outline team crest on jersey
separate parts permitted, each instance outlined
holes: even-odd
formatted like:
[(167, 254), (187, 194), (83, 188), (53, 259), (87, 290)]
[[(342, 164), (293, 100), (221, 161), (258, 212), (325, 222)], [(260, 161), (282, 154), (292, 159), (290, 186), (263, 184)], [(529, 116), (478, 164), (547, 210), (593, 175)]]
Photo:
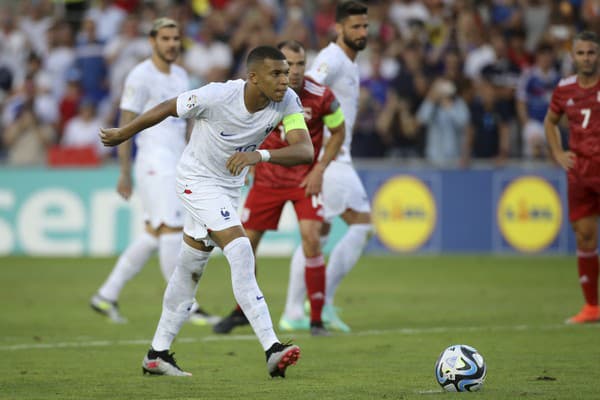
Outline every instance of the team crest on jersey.
[(186, 108), (189, 109), (191, 109), (197, 106), (198, 102), (198, 99), (196, 95), (190, 95), (187, 100), (186, 104)]
[(311, 120), (312, 116), (312, 108), (310, 107), (303, 107), (304, 117), (306, 121)]
[(273, 129), (273, 124), (269, 123), (269, 124), (265, 130), (265, 135), (270, 133)]
[(221, 208), (220, 213), (225, 220), (229, 220), (230, 218), (230, 213), (225, 207)]
[(567, 102), (566, 101), (566, 106), (573, 106), (574, 104), (574, 102), (572, 98), (569, 98)]

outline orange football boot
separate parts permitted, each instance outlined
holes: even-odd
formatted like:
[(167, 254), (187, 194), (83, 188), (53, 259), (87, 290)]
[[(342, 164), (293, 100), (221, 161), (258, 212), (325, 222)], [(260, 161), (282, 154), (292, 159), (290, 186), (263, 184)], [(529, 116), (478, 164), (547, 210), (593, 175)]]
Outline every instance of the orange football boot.
[(587, 323), (600, 322), (600, 307), (597, 305), (593, 305), (585, 304), (579, 313), (565, 321), (568, 324), (578, 324)]

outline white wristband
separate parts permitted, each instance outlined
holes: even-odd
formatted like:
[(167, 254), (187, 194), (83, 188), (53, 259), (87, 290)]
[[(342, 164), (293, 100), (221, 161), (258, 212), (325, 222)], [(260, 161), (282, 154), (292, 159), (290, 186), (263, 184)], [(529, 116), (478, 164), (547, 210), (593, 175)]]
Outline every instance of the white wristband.
[(260, 153), (262, 163), (263, 162), (267, 162), (269, 161), (271, 157), (271, 153), (267, 150), (263, 149), (260, 149), (256, 151)]

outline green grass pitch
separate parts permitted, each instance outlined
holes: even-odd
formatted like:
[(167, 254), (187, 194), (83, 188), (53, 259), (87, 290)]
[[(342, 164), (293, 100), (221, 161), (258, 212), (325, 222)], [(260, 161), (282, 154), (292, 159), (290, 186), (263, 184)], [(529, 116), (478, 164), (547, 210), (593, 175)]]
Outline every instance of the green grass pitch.
[[(363, 257), (338, 290), (337, 301), (342, 317), (353, 329), (353, 333), (314, 338), (305, 333), (279, 334), (282, 340), (291, 339), (303, 349), (299, 364), (289, 369), (286, 379), (271, 379), (267, 374), (263, 351), (249, 328), (239, 329), (229, 336), (215, 336), (209, 328), (185, 325), (172, 348), (180, 365), (194, 375), (190, 378), (152, 377), (141, 375), (141, 361), (148, 347), (160, 314), (164, 285), (155, 258), (125, 287), (120, 300), (122, 313), (131, 321), (125, 325), (113, 325), (89, 309), (88, 300), (110, 271), (114, 258), (43, 258), (3, 257), (0, 266), (0, 399), (429, 399), (446, 399), (464, 396), (485, 399), (600, 399), (600, 324), (565, 326), (563, 320), (579, 310), (582, 304), (574, 257), (423, 256)], [(481, 393), (444, 394), (435, 380), (433, 366), (440, 352), (448, 345), (463, 343), (476, 347), (487, 361), (488, 377)], [(229, 312), (234, 303), (230, 285), (229, 267), (220, 255), (211, 260), (199, 288), (198, 299), (207, 310), (222, 315)], [(283, 308), (288, 274), (288, 259), (261, 258), (258, 264), (258, 278), (276, 324)]]

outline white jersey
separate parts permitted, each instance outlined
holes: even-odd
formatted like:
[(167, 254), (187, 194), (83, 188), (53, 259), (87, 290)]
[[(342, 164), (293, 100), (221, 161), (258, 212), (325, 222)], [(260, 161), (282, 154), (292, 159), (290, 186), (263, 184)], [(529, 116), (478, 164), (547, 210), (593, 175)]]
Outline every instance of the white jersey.
[(299, 98), (293, 90), (288, 88), (282, 102), (271, 102), (263, 109), (254, 113), (249, 113), (244, 103), (244, 93), (245, 81), (240, 79), (221, 83), (211, 83), (198, 89), (192, 90), (182, 94), (177, 98), (177, 115), (182, 118), (194, 118), (194, 125), (190, 141), (185, 149), (178, 166), (178, 179), (200, 181), (231, 189), (238, 189), (243, 186), (248, 167), (239, 176), (233, 176), (226, 167), (226, 160), (237, 151), (255, 151), (267, 136), (286, 115), (303, 112)]
[[(126, 79), (120, 105), (121, 109), (140, 114), (152, 108), (162, 102), (172, 98), (186, 91), (190, 88), (187, 72), (182, 68), (176, 65), (172, 65), (168, 74), (159, 71), (150, 59), (146, 59), (131, 70)], [(143, 162), (158, 166), (162, 169), (170, 169), (174, 171), (177, 163), (186, 144), (186, 122), (177, 118), (169, 117), (158, 124), (146, 129), (135, 137), (137, 148), (136, 162)]]
[(358, 109), (360, 89), (360, 80), (358, 64), (349, 58), (339, 45), (332, 42), (326, 47), (322, 49), (316, 57), (306, 74), (322, 85), (329, 86), (340, 103), (341, 109), (344, 115), (346, 132), (345, 133), (345, 139), (339, 154), (336, 160), (343, 162), (351, 162), (351, 156), (350, 152), (352, 139), (352, 135)]

